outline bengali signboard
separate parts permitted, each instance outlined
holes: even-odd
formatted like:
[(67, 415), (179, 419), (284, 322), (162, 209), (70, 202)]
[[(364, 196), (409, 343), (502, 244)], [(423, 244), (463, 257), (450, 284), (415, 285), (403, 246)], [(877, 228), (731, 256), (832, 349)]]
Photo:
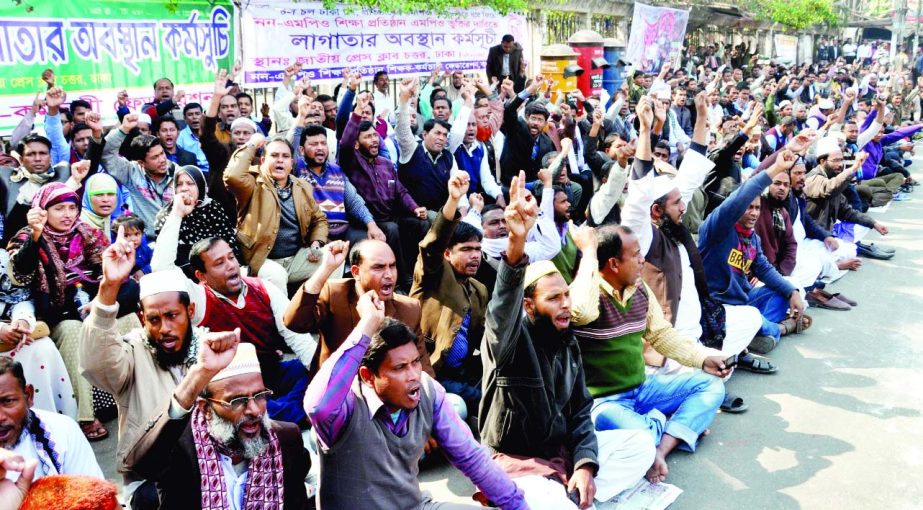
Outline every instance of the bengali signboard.
[(674, 66), (678, 63), (678, 59), (683, 47), (683, 43), (690, 12), (685, 10), (651, 6), (639, 3), (635, 3), (629, 39), (626, 51), (625, 61), (633, 65), (636, 70), (652, 73), (658, 73), (663, 65), (668, 62), (673, 62)]
[(240, 12), (240, 22), (245, 86), (258, 87), (276, 86), (282, 81), (283, 69), (296, 62), (302, 62), (303, 72), (316, 82), (341, 80), (343, 70), (349, 68), (368, 76), (385, 69), (392, 77), (426, 74), (438, 63), (448, 70), (476, 71), (484, 69), (489, 48), (499, 43), (503, 35), (509, 33), (527, 46), (526, 18), (513, 14), (503, 16), (489, 9), (479, 8), (456, 11), (445, 17), (428, 14), (388, 14), (368, 9), (350, 10), (343, 6), (326, 10), (321, 3), (305, 3), (284, 4), (249, 3)]
[(172, 78), (187, 93), (185, 101), (206, 101), (218, 67), (228, 68), (234, 63), (233, 12), (230, 0), (180, 2), (174, 12), (169, 11), (162, 0), (104, 0), (95, 2), (29, 2), (33, 10), (6, 1), (0, 9), (0, 116), (0, 132), (8, 134), (28, 111), (37, 92), (46, 89), (40, 77), (44, 68), (54, 69), (57, 79), (56, 84), (66, 89), (68, 101), (80, 98), (87, 100), (109, 122), (115, 121), (115, 98), (118, 90), (127, 89), (132, 97), (130, 107), (136, 108), (153, 97), (153, 80), (164, 76)]
[(795, 36), (780, 34), (774, 34), (774, 38), (775, 52), (776, 56), (775, 60), (789, 65), (797, 63), (797, 56), (798, 38)]

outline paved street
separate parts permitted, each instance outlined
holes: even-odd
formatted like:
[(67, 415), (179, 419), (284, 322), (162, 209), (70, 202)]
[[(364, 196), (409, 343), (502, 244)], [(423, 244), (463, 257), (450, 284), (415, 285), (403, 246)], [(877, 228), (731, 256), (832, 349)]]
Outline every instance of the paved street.
[[(918, 389), (923, 388), (923, 376), (918, 361), (923, 355), (919, 332), (923, 327), (923, 229), (923, 186), (908, 201), (892, 204), (890, 210), (878, 216), (892, 229), (885, 241), (873, 232), (868, 239), (899, 249), (896, 258), (887, 262), (866, 260), (858, 274), (850, 274), (829, 288), (860, 301), (858, 308), (848, 312), (810, 310), (816, 325), (800, 336), (785, 338), (770, 358), (781, 367), (779, 373), (765, 377), (740, 372), (729, 382), (729, 391), (744, 397), (751, 409), (743, 415), (718, 415), (695, 456), (679, 452), (670, 457), (670, 482), (685, 490), (672, 509), (879, 509), (917, 509), (923, 499), (923, 417), (923, 400)], [(474, 487), (450, 466), (426, 470), (421, 476), (424, 490), (432, 491), (437, 500), (467, 502)], [(113, 438), (93, 445), (108, 476), (114, 479), (115, 422), (109, 423)]]

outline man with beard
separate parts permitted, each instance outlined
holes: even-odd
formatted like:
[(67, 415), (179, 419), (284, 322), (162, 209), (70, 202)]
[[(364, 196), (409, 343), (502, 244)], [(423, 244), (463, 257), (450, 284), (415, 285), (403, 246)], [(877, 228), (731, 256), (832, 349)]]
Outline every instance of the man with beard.
[(356, 327), (346, 340), (321, 367), (311, 384), (304, 403), (316, 434), (320, 451), (321, 475), (317, 508), (322, 509), (354, 509), (382, 510), (396, 508), (473, 510), (481, 506), (439, 503), (420, 491), (417, 475), (427, 440), (431, 436), (442, 446), (445, 457), (478, 487), (496, 507), (510, 510), (526, 508), (522, 493), (476, 441), (447, 400), (444, 388), (422, 371), (416, 336), (405, 324), (385, 316), (385, 305), (379, 300), (375, 291), (369, 290), (359, 298), (356, 308), (359, 318)]
[(555, 150), (554, 143), (545, 131), (546, 124), (550, 114), (544, 106), (533, 102), (526, 106), (523, 119), (519, 115), (519, 107), (528, 99), (539, 91), (545, 83), (543, 76), (537, 76), (532, 83), (505, 106), (504, 119), (501, 131), (506, 137), (501, 157), (501, 180), (503, 185), (509, 186), (512, 178), (521, 169), (526, 171), (527, 185), (536, 179), (544, 155)]
[[(438, 211), (448, 196), (446, 189), (451, 176), (459, 169), (452, 154), (464, 137), (466, 124), (460, 124), (454, 129), (447, 121), (436, 118), (427, 120), (424, 124), (422, 140), (418, 141), (411, 131), (409, 121), (409, 101), (416, 93), (420, 82), (415, 79), (406, 79), (401, 82), (398, 109), (398, 121), (395, 129), (400, 153), (398, 171), (399, 178), (418, 204), (425, 207), (430, 211)], [(464, 106), (460, 110), (461, 118), (467, 119), (470, 114), (473, 101), (472, 93), (468, 90)], [(463, 215), (468, 209), (467, 197), (462, 197), (460, 208)]]
[(460, 221), (459, 202), (468, 190), (469, 180), (466, 173), (459, 171), (452, 176), (447, 187), (448, 198), (419, 247), (419, 255), (414, 272), (414, 279), (409, 296), (420, 301), (422, 309), (421, 330), (430, 352), (430, 359), (438, 381), (444, 386), (447, 392), (461, 396), (470, 411), (477, 408), (481, 394), (481, 372), (480, 359), (473, 353), (479, 348), (484, 330), (484, 319), (488, 298), (486, 287), (474, 279), (481, 262), (481, 232), (470, 224)]
[(340, 139), (339, 158), (340, 166), (365, 202), (376, 223), (385, 235), (386, 241), (396, 256), (398, 267), (398, 287), (406, 291), (411, 285), (417, 244), (423, 237), (428, 229), (427, 210), (416, 202), (398, 178), (394, 166), (390, 160), (380, 155), (381, 137), (371, 122), (362, 120), (358, 113), (352, 112)]
[(183, 116), (187, 126), (181, 130), (175, 143), (181, 148), (196, 155), (196, 165), (206, 174), (209, 170), (209, 163), (203, 151), (199, 139), (199, 135), (202, 124), (203, 109), (199, 103), (187, 103), (183, 110)]
[[(154, 228), (157, 213), (169, 202), (173, 199), (174, 188), (173, 184), (176, 165), (168, 159), (160, 141), (154, 136), (142, 134), (137, 136), (131, 141), (129, 159), (119, 155), (119, 149), (131, 130), (136, 127), (139, 121), (139, 115), (129, 114), (123, 118), (120, 128), (114, 129), (106, 136), (102, 151), (102, 163), (109, 174), (125, 187), (132, 201), (134, 211), (145, 223), (148, 240), (156, 239)], [(103, 143), (94, 139), (92, 143)]]
[[(810, 317), (803, 316), (804, 304), (797, 288), (783, 278), (767, 260), (762, 251), (762, 239), (753, 231), (760, 214), (760, 195), (776, 175), (791, 168), (799, 157), (787, 149), (778, 155), (773, 166), (746, 181), (706, 218), (699, 231), (698, 247), (701, 253), (709, 290), (714, 299), (724, 304), (753, 306), (759, 309), (763, 319), (759, 333), (750, 344), (749, 349), (761, 354), (769, 353), (778, 343), (781, 336), (799, 332), (810, 326)], [(765, 286), (753, 287), (756, 280), (763, 282)]]
[(126, 458), (152, 419), (170, 398), (175, 388), (188, 378), (195, 378), (202, 370), (197, 364), (200, 352), (221, 353), (237, 340), (235, 333), (209, 333), (194, 326), (193, 318), (197, 307), (191, 304), (185, 278), (180, 272), (147, 274), (141, 280), (140, 299), (144, 330), (137, 329), (120, 336), (116, 321), (118, 311), (117, 296), (122, 283), (128, 278), (135, 261), (135, 247), (125, 238), (124, 229), (120, 227), (116, 241), (103, 254), (103, 277), (89, 316), (84, 322), (80, 342), (81, 373), (94, 385), (112, 394), (119, 408), (119, 439), (116, 455), (119, 471), (123, 476), (126, 496), (132, 503), (132, 508), (156, 508), (156, 494), (152, 481), (142, 485), (145, 479), (126, 465)]
[[(676, 177), (649, 172), (645, 175), (632, 174), (621, 223), (637, 234), (645, 262), (641, 274), (662, 309), (665, 318), (681, 334), (720, 351), (726, 356), (742, 353), (760, 327), (759, 310), (750, 306), (720, 305), (710, 298), (701, 254), (683, 220), (687, 205), (715, 163), (704, 156), (708, 136), (706, 95), (703, 91), (694, 98), (697, 113), (692, 142)], [(746, 354), (739, 357), (739, 367), (759, 373), (773, 373), (777, 369), (766, 361)], [(651, 348), (644, 353), (648, 365), (661, 368), (663, 373), (675, 372), (680, 366)], [(737, 396), (727, 395), (721, 409), (731, 412), (745, 410)], [(709, 325), (709, 313), (722, 318), (723, 325), (706, 329), (701, 324)]]
[[(289, 131), (300, 136), (297, 140), (300, 156), (306, 167), (303, 178), (311, 184), (314, 200), (320, 206), (327, 218), (329, 239), (345, 239), (353, 242), (367, 238), (385, 241), (385, 235), (378, 227), (363, 200), (340, 167), (328, 160), (328, 130), (319, 124), (310, 125), (302, 130), (296, 120), (296, 128)], [(357, 225), (365, 225), (364, 230)]]
[[(792, 224), (794, 237), (798, 245), (794, 270), (788, 279), (796, 286), (809, 289), (821, 278), (839, 279), (842, 270), (855, 270), (862, 266), (861, 260), (856, 257), (855, 245), (836, 239), (832, 233), (817, 223), (807, 211), (807, 198), (804, 192), (806, 177), (806, 168), (803, 159), (799, 159), (789, 171), (790, 189), (785, 202), (785, 206)], [(788, 147), (797, 153), (804, 152), (811, 142), (810, 136), (802, 134), (794, 138)], [(765, 170), (775, 163), (778, 152), (763, 161), (757, 171)], [(816, 298), (825, 298), (826, 292), (817, 287), (818, 292), (811, 291), (807, 296), (809, 302)], [(854, 166), (857, 159), (866, 157), (863, 153), (857, 153), (850, 162)], [(848, 141), (850, 136), (850, 123), (847, 122), (845, 131)], [(853, 122), (852, 128), (857, 131)]]
[(596, 312), (583, 306), (597, 304), (590, 298), (599, 286), (595, 232), (589, 228), (580, 230), (577, 238), (584, 254), (576, 277), (569, 287), (550, 261), (532, 263), (526, 252), (526, 240), (536, 221), (538, 210), (521, 174), (512, 182), (510, 206), (503, 213), (509, 229), (509, 243), (499, 267), (498, 283), (489, 307), (481, 356), (485, 374), (479, 424), (482, 439), (496, 454), (494, 458), (523, 490), (530, 508), (561, 509), (589, 508), (595, 500), (606, 501), (636, 482), (653, 461), (654, 446), (650, 435), (640, 431), (610, 431), (595, 433), (591, 416), (592, 399), (585, 385), (580, 351), (570, 326), (572, 318)]
[[(6, 356), (0, 358), (0, 413), (0, 448), (18, 455), (31, 466), (32, 473), (24, 469), (20, 476), (36, 480), (46, 476), (68, 474), (89, 476), (105, 479), (88, 441), (75, 421), (61, 414), (32, 407), (35, 390), (25, 379), (22, 364)], [(8, 475), (10, 480), (17, 481), (18, 477)]]
[[(310, 335), (296, 333), (284, 327), (283, 316), (289, 304), (287, 294), (268, 281), (259, 278), (242, 276), (239, 263), (231, 247), (223, 239), (211, 237), (198, 241), (189, 251), (189, 264), (198, 282), (179, 276), (194, 308), (190, 323), (216, 331), (227, 331), (239, 328), (242, 342), (256, 344), (265, 383), (275, 393), (268, 403), (270, 417), (303, 425), (307, 422), (300, 403), (307, 385), (307, 370), (316, 349), (316, 341)], [(194, 208), (194, 202), (182, 192), (174, 202), (173, 209), (161, 228), (161, 241), (156, 245), (151, 263), (155, 275), (159, 271), (170, 271), (170, 275), (182, 275), (174, 266), (181, 222)], [(281, 354), (284, 350), (293, 352), (297, 359), (283, 360)]]
[(267, 399), (273, 394), (263, 383), (256, 351), (252, 344), (239, 343), (219, 353), (210, 353), (206, 347), (200, 352), (197, 377), (188, 377), (160, 407), (160, 414), (153, 419), (126, 461), (128, 466), (156, 483), (162, 509), (281, 508), (308, 508), (304, 480), (311, 464), (299, 430), (294, 424), (270, 420), (266, 409)]
[[(498, 184), (492, 171), (488, 154), (489, 149), (478, 137), (479, 124), (478, 117), (488, 114), (485, 108), (478, 108), (471, 113), (466, 121), (466, 130), (462, 142), (454, 152), (457, 168), (466, 172), (471, 176), (471, 193), (482, 193), (490, 197), (491, 201), (500, 203), (501, 207), (505, 204), (502, 190)], [(465, 119), (459, 119), (455, 122), (463, 122)], [(466, 89), (466, 95), (471, 93)]]
[[(861, 160), (857, 157), (853, 165), (845, 170), (843, 164), (843, 157), (838, 140), (832, 137), (827, 137), (818, 141), (816, 150), (817, 166), (807, 175), (804, 191), (808, 201), (807, 211), (821, 227), (831, 232), (836, 221), (854, 223), (875, 230), (882, 235), (887, 235), (889, 229), (884, 224), (875, 220), (869, 215), (853, 208), (843, 193), (851, 180), (867, 163), (867, 159)], [(894, 251), (873, 245), (856, 242), (855, 246), (857, 255), (873, 258), (887, 260), (894, 256)], [(841, 249), (851, 251), (851, 244), (838, 239)], [(844, 255), (850, 256), (851, 252)]]
[[(293, 128), (288, 131), (285, 136), (293, 146), (300, 147), (304, 131), (310, 127), (318, 127), (325, 133), (324, 140), (326, 146), (325, 157), (329, 156), (330, 160), (336, 161), (338, 144), (336, 137), (336, 131), (323, 126), (324, 112), (323, 102), (313, 101), (308, 96), (301, 96), (298, 101), (298, 111)], [(298, 154), (296, 172), (299, 177), (304, 177), (307, 170), (307, 163), (303, 155)]]
[(791, 183), (791, 179), (788, 173), (778, 173), (774, 177), (770, 185), (760, 196), (760, 213), (755, 228), (755, 232), (760, 238), (764, 254), (771, 265), (783, 276), (790, 276), (794, 269), (797, 253), (797, 245), (793, 233), (792, 222), (787, 210), (788, 196)]
[(168, 160), (179, 166), (191, 165), (195, 166), (197, 162), (196, 156), (192, 153), (178, 146), (177, 141), (179, 132), (177, 120), (168, 114), (157, 119), (153, 127), (153, 132), (160, 142)]

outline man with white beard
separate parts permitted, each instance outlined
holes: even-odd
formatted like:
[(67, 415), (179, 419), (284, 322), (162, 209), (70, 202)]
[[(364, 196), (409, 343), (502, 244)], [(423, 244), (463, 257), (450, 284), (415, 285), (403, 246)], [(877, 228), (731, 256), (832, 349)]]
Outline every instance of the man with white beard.
[(247, 342), (217, 353), (204, 344), (199, 355), (199, 377), (188, 379), (178, 387), (125, 461), (133, 470), (156, 481), (162, 508), (204, 509), (283, 508), (306, 508), (307, 500), (304, 480), (309, 468), (309, 459), (298, 427), (294, 424), (269, 420), (265, 405), (272, 392), (264, 386), (255, 347)]

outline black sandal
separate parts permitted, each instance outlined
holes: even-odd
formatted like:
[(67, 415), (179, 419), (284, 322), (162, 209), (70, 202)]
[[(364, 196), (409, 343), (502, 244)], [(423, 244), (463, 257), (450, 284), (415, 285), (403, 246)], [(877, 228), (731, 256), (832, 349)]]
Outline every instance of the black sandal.
[(738, 364), (737, 366), (739, 369), (759, 374), (769, 374), (777, 372), (778, 368), (768, 360), (764, 358), (758, 358), (749, 353), (738, 357)]
[(720, 410), (727, 413), (736, 414), (745, 412), (749, 406), (744, 402), (742, 398), (731, 394), (726, 394), (725, 398), (720, 407)]

